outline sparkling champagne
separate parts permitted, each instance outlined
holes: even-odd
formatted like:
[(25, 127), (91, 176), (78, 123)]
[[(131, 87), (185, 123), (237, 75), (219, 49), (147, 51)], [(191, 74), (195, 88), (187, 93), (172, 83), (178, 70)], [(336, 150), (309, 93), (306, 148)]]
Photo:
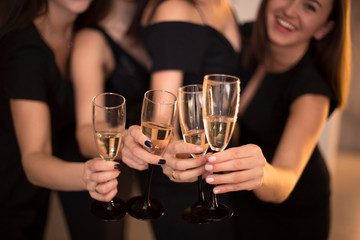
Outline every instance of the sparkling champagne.
[(221, 116), (207, 116), (205, 117), (204, 118), (204, 125), (207, 135), (209, 143), (212, 149), (216, 151), (221, 151), (225, 149), (229, 142), (233, 132), (236, 120), (236, 118), (227, 117)]
[(189, 143), (198, 145), (202, 147), (203, 149), (203, 153), (191, 154), (194, 158), (201, 155), (205, 154), (208, 148), (208, 144), (205, 133), (205, 130), (201, 129), (203, 130), (191, 130), (183, 134), (183, 137), (186, 143)]
[(120, 147), (122, 139), (122, 133), (109, 131), (109, 132), (105, 131), (101, 132), (101, 131), (95, 133), (95, 138), (98, 151), (100, 155), (104, 160), (108, 160), (108, 161), (112, 160), (116, 157)]
[(156, 155), (161, 155), (169, 143), (173, 128), (172, 126), (166, 125), (150, 122), (142, 122), (142, 130), (143, 134), (149, 138), (153, 144), (149, 152)]

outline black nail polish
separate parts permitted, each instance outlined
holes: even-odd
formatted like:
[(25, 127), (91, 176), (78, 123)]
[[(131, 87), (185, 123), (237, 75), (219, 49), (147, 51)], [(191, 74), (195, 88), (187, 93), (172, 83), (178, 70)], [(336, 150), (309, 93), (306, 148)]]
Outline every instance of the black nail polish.
[(146, 146), (150, 148), (152, 147), (152, 142), (151, 142), (147, 140), (146, 139), (145, 144)]
[(166, 160), (162, 159), (161, 158), (158, 162), (158, 164), (162, 165), (166, 163)]
[(114, 167), (114, 169), (119, 170), (121, 169), (121, 165), (119, 164), (115, 164)]

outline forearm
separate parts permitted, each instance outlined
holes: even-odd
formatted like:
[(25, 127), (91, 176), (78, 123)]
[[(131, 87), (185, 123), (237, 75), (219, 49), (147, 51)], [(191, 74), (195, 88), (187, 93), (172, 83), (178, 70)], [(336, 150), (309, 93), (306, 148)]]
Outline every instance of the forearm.
[(47, 188), (54, 190), (60, 190), (75, 191), (86, 190), (86, 186), (82, 179), (83, 173), (84, 163), (72, 162), (67, 162), (63, 160), (46, 153), (32, 153), (23, 157), (23, 163), (25, 172), (27, 177), (32, 184), (42, 187)]
[(289, 169), (275, 167), (266, 162), (264, 170), (264, 176), (263, 181), (261, 187), (254, 190), (253, 191), (257, 197), (261, 200), (265, 202), (280, 203), (286, 200), (289, 196), (293, 190), (297, 182), (298, 178), (293, 170)]

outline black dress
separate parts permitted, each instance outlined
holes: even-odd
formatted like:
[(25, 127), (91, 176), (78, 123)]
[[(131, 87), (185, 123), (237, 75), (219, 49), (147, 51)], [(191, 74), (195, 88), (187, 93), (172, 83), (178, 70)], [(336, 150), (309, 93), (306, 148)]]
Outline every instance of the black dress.
[[(241, 191), (235, 193), (236, 210), (234, 220), (236, 225), (237, 239), (312, 239), (323, 240), (327, 239), (329, 230), (329, 203), (330, 191), (328, 170), (317, 145), (309, 161), (293, 191), (287, 200), (280, 204), (265, 203), (261, 201), (250, 191)], [(267, 161), (271, 163), (285, 126), (289, 113), (291, 104), (299, 97), (305, 94), (318, 94), (328, 97), (331, 102), (329, 112), (332, 113), (336, 104), (336, 100), (330, 86), (316, 66), (315, 58), (309, 50), (296, 66), (286, 72), (278, 74), (266, 74), (252, 100), (239, 120), (240, 126), (240, 145), (251, 143), (260, 146)], [(245, 89), (255, 69), (248, 69), (242, 68), (240, 75), (243, 90)], [(250, 25), (244, 25), (243, 36), (247, 37)]]
[[(183, 22), (161, 22), (147, 27), (143, 29), (143, 33), (144, 43), (153, 61), (153, 67), (152, 72), (163, 70), (181, 70), (185, 73), (183, 85), (202, 84), (204, 75), (212, 73), (218, 73), (236, 75), (237, 73), (239, 56), (230, 43), (220, 32), (209, 26)], [(156, 239), (232, 239), (231, 227), (232, 229), (231, 220), (210, 224), (201, 225), (188, 223), (181, 219), (181, 215), (182, 211), (193, 204), (197, 201), (197, 183), (175, 183), (171, 181), (162, 172), (161, 167), (155, 167), (151, 192), (151, 196), (161, 201), (165, 208), (165, 215), (159, 219), (152, 221)], [(219, 196), (219, 201), (230, 203), (229, 202), (228, 194)], [(145, 185), (145, 173), (142, 173), (142, 186)], [(209, 187), (204, 183), (206, 195), (209, 193)]]
[(52, 128), (52, 146), (54, 155), (59, 157), (63, 138), (62, 131), (72, 125), (74, 121), (71, 87), (70, 82), (63, 79), (55, 63), (53, 52), (48, 47), (41, 38), (34, 25), (7, 34), (1, 42), (1, 99), (1, 150), (3, 154), (0, 181), (2, 191), (0, 208), (1, 230), (0, 235), (5, 239), (42, 239), (47, 212), (49, 191), (32, 185), (26, 179), (21, 163), (21, 158), (13, 128), (9, 104), (9, 99), (24, 99), (45, 102), (51, 110)]
[[(140, 118), (143, 94), (149, 89), (149, 75), (146, 69), (145, 69), (123, 49), (99, 26), (95, 26), (91, 28), (102, 33), (111, 49), (116, 63), (114, 70), (105, 83), (105, 91), (118, 93), (124, 96), (126, 100), (126, 127), (136, 124), (140, 126)], [(123, 239), (124, 221), (112, 222), (104, 222), (94, 217), (90, 212), (89, 207), (93, 200), (87, 192), (59, 192), (60, 197), (71, 234), (72, 239)], [(121, 175), (118, 178), (118, 197), (126, 201), (130, 196), (134, 175), (132, 169), (123, 164), (122, 165)], [(68, 143), (63, 151), (63, 158), (72, 161), (85, 161), (79, 153), (78, 148), (74, 149), (75, 144), (68, 140)]]

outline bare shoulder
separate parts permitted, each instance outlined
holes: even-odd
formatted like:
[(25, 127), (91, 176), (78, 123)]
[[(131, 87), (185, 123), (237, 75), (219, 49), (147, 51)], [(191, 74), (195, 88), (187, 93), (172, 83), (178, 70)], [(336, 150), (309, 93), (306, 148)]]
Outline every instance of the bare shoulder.
[(106, 63), (111, 62), (111, 57), (112, 57), (110, 48), (104, 35), (98, 30), (94, 29), (86, 28), (78, 31), (74, 39), (73, 49), (72, 54), (72, 67), (79, 64), (83, 64), (86, 60), (87, 63), (100, 64), (100, 65)]
[(106, 40), (102, 33), (100, 31), (93, 29), (87, 28), (81, 30), (77, 32), (74, 38), (74, 50), (78, 49), (79, 48), (88, 48), (89, 50), (93, 50), (102, 49), (105, 45), (106, 47)]
[(201, 19), (199, 14), (194, 4), (186, 0), (167, 0), (157, 6), (153, 4), (149, 3), (149, 4), (145, 10), (143, 21), (142, 20), (143, 25), (147, 25), (167, 21), (180, 21), (197, 23), (201, 23)]

